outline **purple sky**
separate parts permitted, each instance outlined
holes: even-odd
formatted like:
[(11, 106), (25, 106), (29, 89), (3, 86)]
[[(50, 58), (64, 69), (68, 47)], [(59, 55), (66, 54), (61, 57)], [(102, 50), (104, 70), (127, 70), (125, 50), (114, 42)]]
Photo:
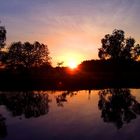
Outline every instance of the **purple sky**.
[(101, 45), (100, 41), (103, 36), (108, 33), (112, 33), (113, 29), (122, 29), (126, 32), (126, 36), (131, 36), (135, 38), (138, 44), (140, 41), (140, 31), (139, 27), (140, 21), (140, 0), (1, 0), (0, 7), (0, 20), (2, 21), (1, 25), (5, 25), (7, 32), (7, 45), (14, 41), (29, 41), (34, 42), (35, 40), (39, 41), (48, 45), (54, 66), (58, 61), (64, 61), (66, 66), (69, 63), (70, 59), (77, 61), (77, 63), (85, 59), (98, 59), (98, 49)]

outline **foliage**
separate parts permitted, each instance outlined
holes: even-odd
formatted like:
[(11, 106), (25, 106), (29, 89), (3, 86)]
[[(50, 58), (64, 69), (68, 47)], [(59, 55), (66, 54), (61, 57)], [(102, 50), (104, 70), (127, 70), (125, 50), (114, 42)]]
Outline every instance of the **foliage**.
[(140, 104), (131, 93), (129, 89), (107, 89), (99, 91), (99, 101), (98, 106), (101, 111), (101, 117), (103, 118), (104, 122), (113, 123), (114, 123), (117, 128), (120, 129), (123, 125), (123, 124), (131, 122), (131, 120), (136, 119), (137, 115), (139, 115), (140, 113)]
[(140, 55), (140, 46), (139, 44), (135, 45), (135, 39), (130, 37), (129, 38), (125, 38), (125, 32), (123, 30), (119, 30), (115, 29), (112, 34), (109, 34), (105, 35), (103, 39), (101, 40), (102, 46), (103, 47), (99, 48), (99, 52), (98, 55), (100, 59), (112, 59), (116, 60), (120, 59), (129, 60), (134, 60), (138, 59), (138, 58)]
[(6, 39), (6, 30), (4, 26), (0, 26), (0, 49), (4, 47)]
[(2, 51), (2, 49), (5, 45), (6, 37), (6, 30), (4, 26), (0, 26), (0, 61), (3, 62), (5, 58), (6, 52)]
[(59, 67), (63, 66), (64, 62), (65, 61), (60, 61), (62, 62), (57, 62), (57, 67)]
[(112, 73), (116, 72), (116, 75), (118, 72), (118, 74), (123, 72), (127, 73), (126, 72), (132, 73), (130, 74), (139, 73), (140, 69), (140, 61), (135, 61), (131, 60), (133, 61), (127, 60), (115, 61), (111, 59), (107, 59), (109, 60), (88, 60), (84, 61), (79, 65), (79, 69), (85, 71), (89, 73), (89, 72), (94, 73), (96, 72), (97, 75), (97, 73), (101, 73), (101, 72), (105, 74), (106, 73)]
[(0, 138), (5, 138), (7, 135), (7, 127), (5, 122), (6, 118), (2, 116), (4, 115), (0, 114)]
[(24, 115), (26, 117), (24, 118), (38, 117), (42, 115), (44, 115), (48, 113), (49, 109), (49, 104), (50, 100), (48, 95), (49, 94), (38, 91), (34, 92), (30, 91), (22, 92), (15, 92), (12, 94), (6, 93), (8, 94), (0, 94), (0, 105), (5, 105), (7, 109), (11, 112), (13, 116), (20, 116)]
[(6, 63), (8, 67), (13, 67), (11, 68), (17, 69), (18, 67), (25, 68), (30, 69), (28, 68), (35, 67), (39, 67), (44, 64), (50, 64), (50, 60), (49, 53), (47, 45), (42, 44), (38, 42), (35, 42), (32, 44), (28, 42), (23, 43), (19, 42), (15, 42), (13, 43), (12, 43), (7, 54), (7, 61)]

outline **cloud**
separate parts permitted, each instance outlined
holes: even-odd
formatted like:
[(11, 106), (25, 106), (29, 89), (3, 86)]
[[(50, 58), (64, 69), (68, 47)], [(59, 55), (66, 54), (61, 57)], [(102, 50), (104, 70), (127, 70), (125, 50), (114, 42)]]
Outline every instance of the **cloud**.
[(16, 41), (32, 41), (37, 40), (48, 44), (50, 50), (54, 56), (59, 57), (58, 55), (70, 50), (78, 52), (82, 55), (84, 55), (88, 58), (97, 58), (97, 52), (100, 45), (100, 41), (103, 36), (108, 33), (111, 33), (113, 29), (117, 28), (126, 31), (130, 35), (135, 36), (136, 40), (140, 38), (140, 34), (139, 27), (140, 20), (139, 16), (140, 10), (140, 0), (78, 0), (3, 0), (0, 5), (0, 20), (2, 20), (2, 24), (5, 24), (7, 31), (7, 42)]

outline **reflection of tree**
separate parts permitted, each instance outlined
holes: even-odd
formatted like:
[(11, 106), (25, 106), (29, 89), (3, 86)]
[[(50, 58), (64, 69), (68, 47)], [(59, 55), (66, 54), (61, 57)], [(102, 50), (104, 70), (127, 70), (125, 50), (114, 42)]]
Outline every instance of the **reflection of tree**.
[(0, 113), (0, 138), (4, 138), (7, 134), (7, 128), (5, 123), (5, 119)]
[(76, 95), (76, 93), (72, 91), (67, 91), (65, 92), (64, 92), (56, 97), (56, 101), (57, 105), (62, 107), (64, 102), (67, 102), (67, 96), (73, 97), (72, 96)]
[(104, 122), (110, 122), (115, 124), (118, 129), (122, 127), (124, 123), (128, 123), (132, 120), (135, 119), (137, 114), (140, 114), (140, 103), (137, 102), (134, 96), (132, 96), (129, 89), (105, 89), (107, 90), (103, 90), (99, 91), (99, 101), (98, 106), (102, 113), (101, 117), (103, 118)]
[(31, 92), (15, 92), (17, 93), (1, 94), (0, 97), (0, 104), (4, 105), (6, 106), (8, 110), (12, 112), (13, 116), (19, 116), (24, 114), (26, 118), (35, 117), (39, 117), (37, 116), (43, 115), (47, 113), (48, 113), (49, 109), (48, 101), (49, 102), (48, 94), (40, 92), (35, 93)]

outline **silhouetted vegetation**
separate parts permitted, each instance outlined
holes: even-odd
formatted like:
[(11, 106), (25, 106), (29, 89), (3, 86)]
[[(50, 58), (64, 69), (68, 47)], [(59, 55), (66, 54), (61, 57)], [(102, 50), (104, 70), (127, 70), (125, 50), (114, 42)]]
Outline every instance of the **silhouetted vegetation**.
[(2, 66), (1, 63), (2, 62), (3, 62), (5, 58), (6, 52), (5, 52), (1, 49), (4, 48), (4, 47), (6, 43), (5, 44), (6, 40), (6, 30), (4, 26), (0, 26), (0, 68)]
[(132, 121), (130, 120), (136, 119), (137, 115), (140, 115), (140, 103), (138, 102), (137, 101), (133, 95), (132, 97), (130, 90), (128, 89), (107, 89), (99, 91), (99, 101), (98, 106), (101, 111), (101, 117), (104, 121), (105, 122), (110, 123), (114, 123), (115, 125), (118, 129), (122, 127), (125, 123), (128, 123)]
[(15, 92), (11, 94), (12, 93), (6, 93), (0, 94), (0, 105), (2, 105), (6, 106), (7, 109), (11, 112), (13, 116), (19, 116), (24, 115), (26, 119), (27, 118), (34, 117), (39, 117), (39, 116), (47, 114), (49, 110), (49, 104), (48, 104), (50, 101), (47, 93), (43, 93), (38, 91), (39, 92), (33, 92), (27, 91), (29, 92)]
[[(140, 86), (140, 62), (135, 60), (138, 60), (140, 53), (140, 44), (135, 45), (135, 40), (132, 38), (125, 38), (125, 33), (121, 30), (114, 30), (112, 34), (107, 34), (102, 40), (102, 48), (99, 49), (99, 54), (100, 60), (90, 60), (84, 61), (79, 65), (77, 69), (73, 70), (73, 71), (66, 67), (62, 67), (63, 61), (57, 63), (57, 67), (51, 67), (51, 58), (49, 55), (48, 45), (43, 44), (36, 41), (33, 43), (27, 42), (23, 43), (19, 42), (14, 42), (9, 46), (5, 49), (0, 51), (0, 76), (1, 80), (0, 85), (0, 89), (7, 89), (11, 90), (18, 89), (32, 89), (30, 90), (39, 89), (81, 89), (90, 89), (94, 87), (96, 88), (107, 87), (127, 87), (127, 86), (131, 87), (135, 87)], [(6, 36), (6, 30), (4, 26), (0, 26), (0, 42), (1, 48), (5, 46)]]
[(5, 46), (6, 36), (6, 30), (4, 26), (0, 26), (0, 49), (4, 47)]
[(67, 96), (73, 97), (72, 96), (76, 95), (76, 92), (72, 91), (67, 91), (65, 92), (64, 92), (56, 97), (56, 101), (57, 105), (63, 107), (63, 105), (66, 101), (67, 103)]
[(32, 44), (28, 42), (23, 43), (23, 44), (20, 42), (14, 42), (16, 43), (12, 43), (7, 53), (6, 67), (10, 67), (11, 69), (15, 69), (19, 68), (23, 69), (23, 68), (25, 69), (29, 69), (33, 67), (39, 67), (43, 65), (44, 64), (48, 64), (49, 66), (50, 62), (50, 57), (48, 56), (49, 54), (48, 47), (46, 45), (42, 44), (38, 43), (40, 42), (35, 42)]
[(122, 59), (126, 60), (130, 60), (130, 59), (134, 60), (138, 59), (138, 58), (140, 55), (140, 46), (139, 44), (135, 45), (135, 39), (130, 37), (129, 38), (125, 38), (125, 32), (122, 30), (117, 30), (115, 29), (111, 35), (109, 34), (105, 35), (105, 37), (101, 40), (102, 46), (103, 47), (99, 49), (99, 53), (98, 54), (100, 59), (113, 59), (118, 60), (118, 59), (122, 60)]
[[(19, 41), (20, 42), (14, 42), (3, 51), (1, 49), (0, 54), (0, 61), (5, 69), (8, 69), (12, 71), (18, 70), (18, 72), (28, 71), (29, 69), (34, 68), (39, 68), (43, 66), (51, 66), (51, 58), (49, 55), (49, 51), (47, 45), (40, 43), (36, 41), (32, 44), (33, 43), (27, 42), (23, 43)], [(6, 36), (6, 30), (4, 26), (0, 26), (0, 48), (2, 48), (5, 46)]]
[(3, 138), (7, 136), (7, 127), (5, 123), (5, 119), (0, 113), (0, 138)]

